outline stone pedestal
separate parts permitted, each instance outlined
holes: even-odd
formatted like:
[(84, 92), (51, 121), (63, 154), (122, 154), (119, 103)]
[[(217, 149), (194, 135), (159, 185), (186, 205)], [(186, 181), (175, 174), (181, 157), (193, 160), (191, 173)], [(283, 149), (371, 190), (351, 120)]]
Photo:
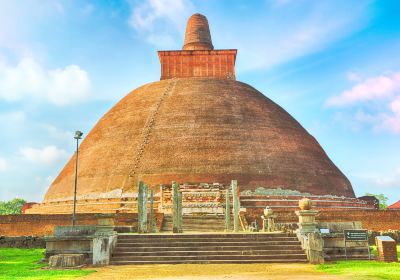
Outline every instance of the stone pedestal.
[[(324, 255), (323, 251), (324, 245), (324, 241), (319, 232), (315, 218), (319, 211), (315, 210), (306, 209), (295, 212), (299, 219), (297, 234), (300, 241), (301, 241), (302, 247), (305, 251), (307, 255), (308, 261), (313, 264), (320, 264), (324, 263)], [(310, 202), (307, 208), (311, 207)]]
[[(108, 265), (109, 263), (112, 252), (116, 244), (117, 238), (117, 234), (114, 230), (114, 226), (56, 226), (54, 230), (54, 236), (45, 237), (46, 245), (46, 249), (45, 258), (49, 260), (51, 256), (58, 255), (62, 255), (51, 260), (54, 265), (69, 265), (73, 263), (75, 258), (71, 255), (84, 255), (84, 264), (89, 264), (97, 266)], [(75, 262), (76, 264), (81, 262), (79, 257)]]
[(378, 254), (378, 261), (387, 262), (397, 262), (398, 260), (397, 256), (396, 241), (391, 238), (392, 237), (386, 236), (377, 236), (376, 238), (376, 242)]
[(320, 212), (316, 210), (300, 210), (295, 212), (296, 214), (299, 218), (299, 222), (298, 224), (299, 228), (297, 231), (298, 235), (299, 234), (318, 233), (319, 231), (317, 227), (317, 223), (315, 219), (316, 215)]
[(96, 219), (97, 217), (98, 225), (101, 226), (114, 226), (115, 224), (115, 214), (111, 213), (107, 213), (103, 214), (95, 214)]
[(59, 255), (54, 255), (49, 258), (49, 266), (52, 268), (74, 268), (82, 266), (85, 264), (85, 255), (83, 254), (57, 254)]

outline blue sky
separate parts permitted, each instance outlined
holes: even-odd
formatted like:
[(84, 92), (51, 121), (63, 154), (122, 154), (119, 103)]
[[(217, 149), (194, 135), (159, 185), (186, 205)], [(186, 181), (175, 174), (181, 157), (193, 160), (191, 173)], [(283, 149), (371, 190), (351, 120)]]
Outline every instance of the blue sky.
[(211, 1), (177, 0), (114, 1), (0, 0), (0, 132), (0, 201), (20, 197), (33, 201), (40, 201), (49, 185), (73, 153), (74, 147), (73, 131), (79, 129), (87, 134), (101, 116), (131, 90), (145, 83), (159, 80), (160, 68), (156, 51), (182, 48), (186, 19), (196, 11), (208, 16), (214, 46), (218, 49), (238, 48), (236, 65), (237, 79), (252, 85), (287, 110), (317, 139), (330, 157), (351, 181), (358, 197), (367, 192), (386, 194), (392, 203), (400, 199), (400, 5), (396, 0), (374, 1), (326, 0)]

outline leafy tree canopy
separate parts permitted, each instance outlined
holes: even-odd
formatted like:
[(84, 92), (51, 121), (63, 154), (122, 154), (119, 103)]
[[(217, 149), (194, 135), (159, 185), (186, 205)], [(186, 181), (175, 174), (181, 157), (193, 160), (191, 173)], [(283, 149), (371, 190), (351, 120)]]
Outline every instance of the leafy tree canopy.
[(387, 204), (388, 200), (388, 196), (387, 198), (384, 194), (375, 194), (367, 193), (364, 195), (369, 196), (373, 196), (379, 200), (379, 209), (385, 209), (389, 206)]
[(9, 201), (0, 201), (0, 215), (17, 214), (21, 214), (22, 212), (22, 207), (25, 202), (26, 204), (26, 201), (24, 199), (16, 198)]

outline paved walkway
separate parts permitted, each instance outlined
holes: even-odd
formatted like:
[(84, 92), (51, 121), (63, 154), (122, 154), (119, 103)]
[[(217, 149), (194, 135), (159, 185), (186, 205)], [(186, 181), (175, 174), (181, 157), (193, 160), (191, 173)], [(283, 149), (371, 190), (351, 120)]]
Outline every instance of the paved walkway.
[(110, 266), (102, 268), (96, 268), (97, 272), (79, 279), (122, 279), (141, 279), (164, 280), (184, 280), (188, 279), (193, 280), (241, 280), (245, 279), (252, 280), (308, 280), (334, 280), (347, 279), (342, 277), (329, 275), (316, 270), (315, 266), (307, 264), (211, 264), (182, 264), (178, 265), (137, 265), (115, 266)]

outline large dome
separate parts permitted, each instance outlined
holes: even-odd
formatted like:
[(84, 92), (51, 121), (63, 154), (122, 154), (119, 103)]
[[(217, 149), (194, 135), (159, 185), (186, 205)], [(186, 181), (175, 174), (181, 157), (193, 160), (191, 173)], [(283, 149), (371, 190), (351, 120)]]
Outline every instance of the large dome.
[[(227, 184), (233, 179), (237, 179), (242, 190), (253, 189), (257, 187), (290, 189), (320, 195), (332, 195), (354, 197), (354, 192), (349, 181), (332, 162), (318, 143), (302, 126), (281, 107), (247, 84), (228, 79), (194, 77), (167, 79), (145, 85), (131, 92), (104, 115), (83, 141), (79, 149), (78, 199), (84, 199), (100, 197), (121, 197), (135, 191), (138, 178), (154, 188), (161, 184), (169, 184), (173, 180), (179, 182), (215, 182)], [(52, 184), (45, 197), (45, 202), (59, 200), (70, 200), (73, 195), (75, 168), (75, 157), (73, 156)]]

